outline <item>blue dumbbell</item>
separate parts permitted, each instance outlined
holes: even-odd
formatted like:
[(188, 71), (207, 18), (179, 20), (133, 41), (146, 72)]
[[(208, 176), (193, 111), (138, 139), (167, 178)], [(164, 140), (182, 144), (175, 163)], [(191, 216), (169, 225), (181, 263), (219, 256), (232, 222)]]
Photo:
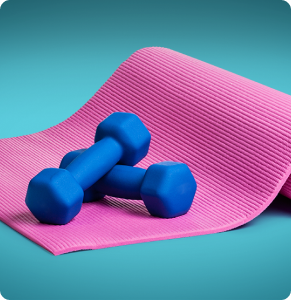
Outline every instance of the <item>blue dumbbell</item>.
[(100, 123), (97, 128), (95, 138), (95, 144), (86, 150), (64, 169), (50, 168), (44, 169), (29, 182), (25, 203), (33, 214), (40, 222), (59, 225), (66, 224), (79, 213), (83, 201), (84, 191), (97, 181), (113, 167), (117, 163), (133, 166), (146, 156), (149, 148), (151, 136), (149, 132), (141, 121), (135, 114), (118, 112), (112, 114)]
[[(88, 202), (102, 198), (105, 195), (122, 198), (129, 199), (143, 200), (146, 207), (151, 215), (163, 218), (173, 218), (187, 213), (191, 206), (196, 191), (197, 185), (195, 180), (190, 170), (186, 164), (174, 162), (162, 162), (151, 165), (147, 170), (140, 168), (121, 165), (115, 165), (110, 171), (84, 192), (84, 202)], [(80, 150), (72, 151), (65, 155), (60, 164), (60, 168), (65, 168), (75, 159), (87, 149)]]

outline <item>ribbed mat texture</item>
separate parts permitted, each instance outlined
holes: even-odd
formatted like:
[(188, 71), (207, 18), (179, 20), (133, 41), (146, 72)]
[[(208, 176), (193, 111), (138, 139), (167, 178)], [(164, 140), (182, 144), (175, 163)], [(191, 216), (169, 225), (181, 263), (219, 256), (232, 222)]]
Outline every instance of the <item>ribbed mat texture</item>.
[[(85, 105), (71, 117), (56, 126), (35, 134), (0, 140), (0, 220), (33, 241), (56, 255), (83, 249), (95, 249), (142, 242), (214, 233), (229, 230), (250, 221), (257, 216), (269, 205), (279, 192), (291, 198), (291, 180), (288, 178), (291, 172), (291, 96), (219, 68), (169, 49), (153, 47), (139, 50), (131, 55)], [(29, 211), (24, 202), (28, 184), (31, 178), (45, 167), (58, 167), (63, 156), (69, 151), (92, 145), (96, 128), (99, 122), (115, 111), (131, 112), (137, 114), (152, 133), (152, 140), (148, 156), (138, 165), (145, 168), (153, 163), (166, 160), (179, 161), (188, 164), (196, 179), (198, 187), (191, 210), (186, 215), (172, 219), (161, 219), (150, 216), (142, 202), (108, 197), (98, 202), (84, 204), (80, 213), (67, 225), (59, 226), (40, 224)]]

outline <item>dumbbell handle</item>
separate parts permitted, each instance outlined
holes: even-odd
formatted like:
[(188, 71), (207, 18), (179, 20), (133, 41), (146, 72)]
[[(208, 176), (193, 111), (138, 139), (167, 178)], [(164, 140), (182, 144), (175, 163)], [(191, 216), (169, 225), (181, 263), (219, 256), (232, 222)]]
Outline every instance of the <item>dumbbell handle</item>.
[(123, 150), (121, 146), (117, 141), (110, 137), (105, 137), (93, 145), (81, 154), (76, 157), (73, 161), (66, 166), (66, 168), (72, 175), (82, 188), (85, 190), (91, 186), (96, 182), (114, 166), (121, 158), (123, 154)]
[[(142, 183), (146, 170), (141, 168), (122, 165), (115, 165), (113, 168), (97, 181), (90, 187), (91, 191), (97, 192), (100, 194), (127, 199), (141, 200), (140, 190)], [(63, 160), (61, 161), (60, 168), (67, 168), (76, 160), (89, 150), (86, 149), (82, 149), (73, 151), (64, 156)], [(87, 193), (87, 197), (91, 198), (94, 193)]]
[(140, 193), (141, 187), (144, 177), (146, 170), (141, 168), (122, 165), (116, 165), (107, 173), (91, 187), (97, 192), (103, 194), (110, 196), (121, 198), (128, 199), (142, 200)]

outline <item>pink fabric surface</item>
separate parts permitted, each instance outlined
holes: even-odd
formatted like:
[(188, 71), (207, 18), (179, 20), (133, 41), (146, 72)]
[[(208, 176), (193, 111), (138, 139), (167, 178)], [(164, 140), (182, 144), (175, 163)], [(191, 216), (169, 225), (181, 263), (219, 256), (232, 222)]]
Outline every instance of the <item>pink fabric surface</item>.
[[(56, 255), (82, 249), (95, 249), (142, 242), (214, 233), (231, 229), (250, 221), (261, 213), (272, 201), (280, 191), (287, 197), (291, 196), (290, 164), (291, 156), (291, 96), (193, 58), (168, 49), (155, 47), (141, 49), (130, 56), (88, 102), (72, 116), (60, 124), (39, 133), (0, 140), (0, 220), (33, 241)], [(191, 210), (186, 215), (172, 219), (162, 219), (151, 217), (141, 201), (133, 201), (108, 197), (98, 202), (83, 204), (82, 210), (69, 224), (62, 226), (41, 224), (35, 219), (26, 206), (24, 201), (29, 180), (45, 167), (58, 167), (63, 156), (69, 151), (90, 146), (93, 142), (95, 130), (99, 122), (115, 111), (131, 112), (137, 114), (152, 133), (152, 141), (148, 156), (138, 166), (146, 167), (153, 163), (165, 160), (181, 161), (188, 164), (196, 179), (198, 187)]]

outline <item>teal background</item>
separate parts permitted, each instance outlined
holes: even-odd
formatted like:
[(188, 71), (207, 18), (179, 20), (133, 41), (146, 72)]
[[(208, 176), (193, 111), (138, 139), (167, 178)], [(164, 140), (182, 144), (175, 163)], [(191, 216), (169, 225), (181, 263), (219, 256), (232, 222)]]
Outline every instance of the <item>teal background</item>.
[[(62, 121), (79, 109), (100, 87), (121, 63), (139, 48), (151, 46), (161, 46), (170, 48), (241, 75), (291, 95), (291, 7), (281, 0), (245, 0), (141, 1), (9, 0), (0, 8), (0, 139), (38, 132)], [(291, 200), (279, 196), (264, 213), (246, 225), (232, 231), (216, 234), (131, 245), (91, 251), (82, 251), (61, 255), (56, 257), (0, 222), (0, 293), (9, 300), (76, 299), (194, 299), (202, 300), (286, 299), (291, 291)]]

